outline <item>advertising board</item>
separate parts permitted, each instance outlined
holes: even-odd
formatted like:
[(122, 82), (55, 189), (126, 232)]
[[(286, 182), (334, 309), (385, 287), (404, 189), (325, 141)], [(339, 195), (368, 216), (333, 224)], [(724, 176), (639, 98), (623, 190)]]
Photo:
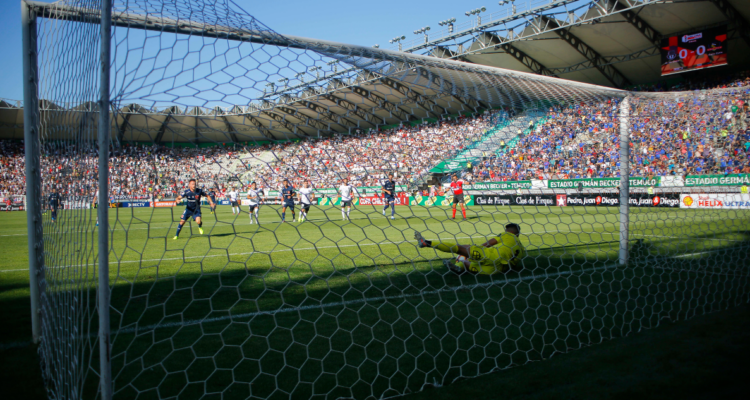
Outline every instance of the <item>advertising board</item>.
[(750, 209), (750, 194), (730, 193), (716, 193), (712, 194), (680, 194), (680, 208), (691, 209)]

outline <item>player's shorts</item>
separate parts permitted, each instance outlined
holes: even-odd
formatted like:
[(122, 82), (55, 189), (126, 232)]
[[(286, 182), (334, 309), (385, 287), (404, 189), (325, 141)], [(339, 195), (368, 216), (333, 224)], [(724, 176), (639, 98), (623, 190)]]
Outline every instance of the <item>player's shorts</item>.
[(198, 207), (198, 209), (194, 210), (185, 209), (180, 219), (186, 221), (191, 217), (195, 220), (200, 217), (201, 217), (201, 211)]
[(460, 195), (454, 195), (453, 202), (453, 204), (460, 204), (458, 203), (464, 204), (465, 202), (463, 194), (458, 194)]
[(254, 212), (254, 211), (257, 207), (259, 210), (259, 205), (257, 204), (250, 204), (249, 207), (249, 211), (250, 213)]
[(239, 205), (238, 201), (232, 201), (231, 204), (232, 207), (239, 207)]
[(301, 206), (302, 211), (307, 212), (308, 212), (311, 206), (311, 204), (306, 204), (302, 203)]
[(388, 196), (384, 197), (384, 200), (386, 204), (395, 203), (395, 196)]
[(479, 274), (488, 275), (496, 273), (506, 272), (510, 269), (508, 261), (507, 254), (510, 250), (509, 248), (487, 248), (480, 246), (471, 246), (469, 251), (470, 257), (470, 264), (469, 268), (470, 272)]
[(347, 207), (351, 207), (352, 205), (352, 200), (342, 200), (341, 202), (341, 206), (342, 208)]
[(293, 203), (283, 203), (283, 208), (288, 208), (292, 211), (294, 211), (295, 204)]
[(216, 205), (217, 203), (216, 199), (213, 197), (211, 197), (211, 201)]

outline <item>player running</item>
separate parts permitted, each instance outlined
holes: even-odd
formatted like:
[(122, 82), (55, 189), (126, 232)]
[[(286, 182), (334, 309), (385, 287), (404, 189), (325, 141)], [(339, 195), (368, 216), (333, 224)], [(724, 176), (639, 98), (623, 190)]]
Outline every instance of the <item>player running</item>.
[(240, 211), (239, 198), (239, 194), (237, 190), (236, 186), (226, 194), (231, 203), (232, 210), (232, 214), (235, 215), (239, 215), (241, 210)]
[(301, 210), (298, 222), (303, 222), (306, 218), (315, 197), (312, 186), (310, 181), (305, 181), (302, 188), (298, 191), (298, 200), (301, 206)]
[(216, 191), (212, 187), (208, 193), (208, 196), (214, 204), (214, 206), (211, 206), (210, 209), (211, 214), (214, 214), (216, 210), (216, 208), (215, 204), (217, 204), (216, 197)]
[(183, 213), (173, 240), (177, 240), (181, 230), (186, 221), (192, 216), (194, 220), (198, 225), (198, 230), (201, 235), (204, 233), (202, 229), (201, 212), (200, 206), (201, 202), (201, 197), (207, 197), (211, 207), (215, 207), (215, 204), (204, 190), (196, 187), (196, 180), (192, 178), (189, 182), (188, 189), (178, 196), (176, 200), (179, 203), (183, 198), (186, 199), (186, 208)]
[(286, 209), (289, 208), (292, 213), (292, 222), (295, 218), (294, 203), (294, 198), (296, 193), (294, 189), (288, 180), (284, 180), (284, 186), (280, 193), (282, 200), (283, 207), (282, 208), (282, 223), (286, 223), (285, 218)]
[(51, 194), (49, 196), (48, 200), (49, 206), (51, 210), (51, 218), (53, 222), (56, 222), (57, 216), (57, 210), (61, 202), (61, 196), (58, 194), (56, 189), (53, 189)]
[(354, 195), (354, 188), (349, 184), (347, 180), (343, 179), (342, 178), (341, 185), (339, 188), (339, 196), (341, 199), (341, 204), (342, 220), (350, 220), (350, 213), (353, 201)]
[(391, 172), (388, 176), (388, 180), (385, 181), (382, 186), (382, 190), (384, 201), (383, 215), (386, 216), (386, 211), (390, 204), (391, 210), (391, 215), (390, 219), (395, 219), (395, 182), (393, 179), (393, 175)]
[(462, 179), (460, 181), (455, 173), (451, 178), (452, 181), (450, 185), (453, 194), (452, 215), (452, 219), (455, 219), (456, 213), (456, 206), (459, 202), (461, 205), (461, 209), (464, 221), (466, 218), (466, 213), (464, 197), (463, 190), (463, 185), (467, 182)]
[(517, 270), (521, 268), (520, 261), (527, 254), (519, 239), (520, 227), (514, 223), (505, 225), (505, 232), (480, 246), (470, 245), (460, 245), (449, 242), (428, 241), (419, 232), (415, 232), (415, 238), (418, 242), (418, 248), (430, 247), (442, 252), (458, 254), (456, 260), (448, 259), (443, 261), (448, 269), (458, 274), (466, 272), (473, 274), (479, 274), (488, 275), (500, 272), (504, 273), (510, 270)]
[(252, 182), (248, 191), (247, 196), (249, 204), (249, 212), (250, 224), (253, 224), (253, 216), (255, 217), (255, 221), (259, 226), (259, 221), (258, 217), (260, 204), (261, 200), (260, 190), (258, 190), (256, 182)]

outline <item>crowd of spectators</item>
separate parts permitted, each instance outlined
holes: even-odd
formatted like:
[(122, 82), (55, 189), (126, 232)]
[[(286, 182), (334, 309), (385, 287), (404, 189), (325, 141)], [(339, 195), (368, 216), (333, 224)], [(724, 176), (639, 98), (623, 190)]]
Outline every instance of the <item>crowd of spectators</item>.
[[(631, 125), (630, 175), (644, 177), (652, 176), (750, 173), (750, 111), (747, 106), (750, 99), (750, 87), (738, 89), (732, 93), (695, 95), (687, 97), (662, 97), (631, 99)], [(472, 167), (471, 176), (476, 181), (509, 181), (539, 179), (566, 179), (619, 177), (619, 102), (614, 99), (603, 102), (552, 107), (528, 134), (522, 136), (516, 144)]]
[[(358, 187), (379, 186), (388, 174), (394, 174), (398, 184), (414, 183), (439, 162), (448, 160), (479, 139), (509, 116), (504, 110), (416, 125), (405, 125), (381, 131), (372, 131), (257, 146), (170, 147), (127, 143), (110, 151), (111, 198), (173, 198), (186, 187), (189, 179), (197, 178), (206, 189), (218, 189), (219, 197), (231, 187), (255, 181), (263, 188), (275, 190), (287, 179), (297, 188), (307, 181), (320, 188), (337, 187), (343, 178)], [(717, 81), (689, 82), (669, 89), (736, 88), (731, 93), (711, 94), (700, 92), (680, 97), (644, 97), (631, 99), (631, 176), (750, 173), (750, 135), (748, 103), (750, 99), (750, 76), (745, 73)], [(619, 103), (617, 99), (552, 106), (529, 132), (494, 155), (474, 164), (468, 173), (474, 181), (500, 181), (542, 179), (562, 179), (619, 176)], [(93, 142), (46, 142), (42, 148), (43, 193), (57, 191), (63, 195), (94, 197), (97, 185), (97, 149)], [(0, 141), (0, 196), (25, 195), (24, 147), (21, 141)], [(658, 91), (659, 87), (643, 88)]]
[(286, 178), (296, 187), (300, 187), (305, 180), (311, 181), (314, 187), (330, 188), (339, 186), (342, 179), (349, 181), (355, 186), (371, 187), (380, 185), (387, 175), (392, 173), (398, 184), (406, 184), (427, 173), (438, 162), (450, 157), (479, 139), (490, 129), (506, 118), (506, 112), (494, 111), (471, 117), (464, 117), (413, 126), (401, 126), (383, 131), (358, 133), (275, 145), (268, 150), (278, 156), (273, 162), (256, 164), (246, 175), (265, 187), (278, 188)]

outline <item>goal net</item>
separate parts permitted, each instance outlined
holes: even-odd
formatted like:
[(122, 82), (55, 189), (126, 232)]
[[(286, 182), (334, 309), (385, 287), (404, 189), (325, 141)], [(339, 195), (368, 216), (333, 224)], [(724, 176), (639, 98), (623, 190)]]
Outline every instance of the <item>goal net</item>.
[[(419, 55), (282, 35), (228, 1), (113, 1), (110, 59), (102, 60), (110, 76), (109, 199), (98, 199), (101, 2), (92, 0), (25, 5), (34, 22), (37, 107), (25, 104), (38, 117), (41, 194), (35, 201), (43, 210), (43, 264), (39, 269), (42, 371), (51, 398), (93, 398), (101, 396), (96, 290), (110, 293), (109, 358), (113, 398), (385, 398), (500, 370), (657, 326), (663, 320), (678, 320), (748, 302), (748, 199), (747, 88), (673, 93), (632, 92)], [(97, 284), (98, 207), (108, 205), (109, 286)]]

